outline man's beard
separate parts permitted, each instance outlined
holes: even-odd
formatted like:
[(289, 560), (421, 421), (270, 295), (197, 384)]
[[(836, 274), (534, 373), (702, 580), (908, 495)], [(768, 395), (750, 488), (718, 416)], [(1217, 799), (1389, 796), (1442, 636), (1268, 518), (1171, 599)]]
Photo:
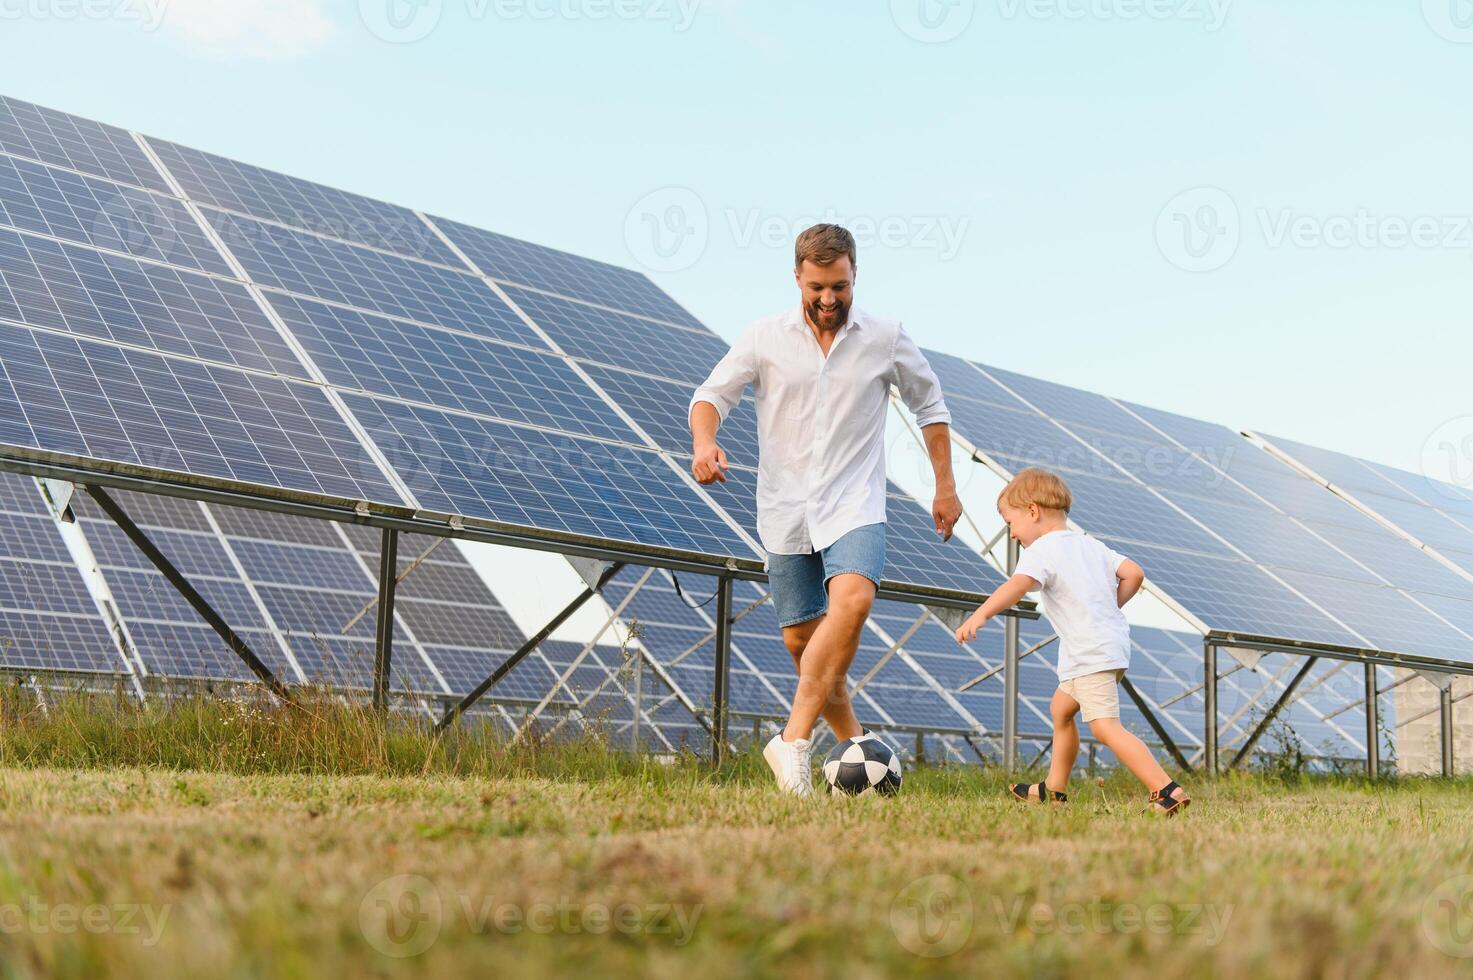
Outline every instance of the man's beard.
[(833, 314), (825, 316), (821, 311), (819, 301), (814, 301), (808, 305), (805, 311), (811, 323), (818, 327), (825, 329), (838, 329), (847, 321), (850, 305), (839, 301)]

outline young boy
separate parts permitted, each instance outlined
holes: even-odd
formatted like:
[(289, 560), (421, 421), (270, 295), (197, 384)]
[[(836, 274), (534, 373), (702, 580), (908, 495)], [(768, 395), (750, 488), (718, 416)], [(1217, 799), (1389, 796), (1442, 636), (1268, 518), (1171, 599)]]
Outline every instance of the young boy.
[(1019, 472), (998, 497), (998, 509), (1014, 539), (1026, 549), (1013, 576), (955, 631), (958, 643), (971, 641), (991, 618), (1016, 604), (1027, 592), (1042, 591), (1042, 610), (1059, 638), (1058, 673), (1060, 684), (1050, 703), (1054, 730), (1050, 770), (1045, 783), (1012, 785), (1011, 794), (1024, 802), (1067, 802), (1065, 790), (1080, 744), (1074, 715), (1081, 714), (1091, 730), (1150, 791), (1150, 802), (1168, 816), (1190, 805), (1190, 796), (1165, 773), (1144, 744), (1120, 724), (1117, 686), (1130, 662), (1129, 627), (1121, 609), (1141, 588), (1145, 574), (1138, 564), (1117, 554), (1097, 540), (1068, 529), (1066, 517), (1072, 505), (1072, 495), (1062, 478), (1043, 469), (1029, 468)]

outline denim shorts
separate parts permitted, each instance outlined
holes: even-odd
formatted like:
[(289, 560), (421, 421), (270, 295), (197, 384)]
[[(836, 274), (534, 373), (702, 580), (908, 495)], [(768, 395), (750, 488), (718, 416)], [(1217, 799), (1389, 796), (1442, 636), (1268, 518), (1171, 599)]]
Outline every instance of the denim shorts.
[(793, 555), (768, 553), (767, 562), (772, 600), (782, 628), (815, 619), (827, 611), (827, 581), (838, 574), (853, 573), (862, 575), (879, 586), (885, 561), (885, 523), (876, 523), (854, 528), (822, 551)]

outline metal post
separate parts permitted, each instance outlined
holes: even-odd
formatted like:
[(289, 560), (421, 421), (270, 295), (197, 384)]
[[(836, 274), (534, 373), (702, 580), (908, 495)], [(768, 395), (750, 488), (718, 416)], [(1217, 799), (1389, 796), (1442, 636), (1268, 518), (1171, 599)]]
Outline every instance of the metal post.
[[(1002, 757), (1004, 773), (1012, 774), (1016, 767), (1017, 717), (1019, 682), (1019, 656), (1020, 630), (1017, 616), (1006, 616), (1004, 623), (1004, 688), (1003, 737)], [(1015, 573), (1020, 553), (1019, 542), (1009, 536), (1007, 543), (1007, 569), (1009, 579)]]
[(397, 564), (398, 530), (384, 529), (382, 533), (380, 564), (375, 657), (373, 679), (373, 706), (376, 711), (386, 711), (391, 672), (394, 617), (394, 603), (398, 572)]
[(1235, 769), (1245, 760), (1249, 758), (1255, 745), (1285, 707), (1293, 702), (1295, 692), (1317, 662), (1318, 657), (1307, 657), (1301, 667), (1290, 680), (1283, 691), (1239, 748), (1229, 765), (1229, 769)]
[(288, 690), (250, 647), (241, 636), (234, 631), (222, 617), (106, 491), (96, 485), (87, 485), (86, 490), (108, 516), (143, 553), (171, 585), (277, 697), (288, 703), (293, 703)]
[(1213, 778), (1218, 774), (1217, 671), (1218, 651), (1216, 645), (1209, 640), (1204, 642), (1204, 684), (1203, 688), (1204, 702), (1203, 765), (1208, 778)]
[(915, 763), (919, 768), (924, 762), (924, 733), (918, 729), (915, 733), (915, 744), (914, 749)]
[(1367, 743), (1366, 771), (1369, 779), (1376, 779), (1379, 775), (1379, 754), (1380, 742), (1379, 719), (1379, 701), (1377, 687), (1376, 666), (1368, 662), (1364, 667), (1365, 675), (1365, 706)]
[(459, 702), (447, 710), (435, 727), (436, 732), (444, 731), (534, 650), (590, 599), (596, 594), (624, 567), (622, 562), (614, 562), (606, 569), (593, 586), (587, 587), (544, 626), (537, 634), (530, 638)]
[(712, 766), (720, 766), (725, 754), (727, 738), (727, 716), (729, 685), (729, 667), (732, 624), (733, 580), (728, 576), (723, 575), (718, 580), (712, 699)]
[(1455, 773), (1454, 742), (1454, 728), (1452, 676), (1448, 674), (1446, 686), (1440, 689), (1441, 751), (1442, 761), (1442, 770), (1444, 777), (1452, 777)]

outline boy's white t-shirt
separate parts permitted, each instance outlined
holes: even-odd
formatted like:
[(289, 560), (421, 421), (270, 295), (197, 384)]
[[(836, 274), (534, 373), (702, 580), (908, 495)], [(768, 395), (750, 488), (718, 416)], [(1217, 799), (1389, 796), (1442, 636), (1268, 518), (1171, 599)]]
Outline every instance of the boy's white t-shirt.
[(1041, 584), (1042, 611), (1059, 637), (1058, 676), (1061, 681), (1101, 671), (1129, 668), (1130, 647), (1128, 622), (1117, 604), (1118, 570), (1126, 559), (1096, 539), (1067, 529), (1045, 533), (1024, 550), (1014, 573), (1029, 576)]

